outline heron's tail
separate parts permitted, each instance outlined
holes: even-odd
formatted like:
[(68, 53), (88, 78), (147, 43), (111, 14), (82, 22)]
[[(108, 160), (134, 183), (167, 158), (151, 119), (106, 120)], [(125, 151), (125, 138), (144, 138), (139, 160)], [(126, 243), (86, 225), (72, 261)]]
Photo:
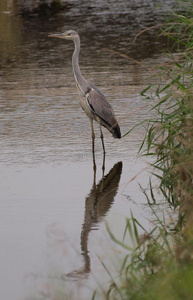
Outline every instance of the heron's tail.
[(120, 128), (115, 118), (114, 121), (113, 119), (114, 123), (111, 127), (110, 124), (106, 122), (102, 119), (100, 120), (102, 120), (101, 124), (111, 132), (114, 138), (119, 138), (120, 140), (121, 136), (121, 133)]
[(112, 133), (114, 138), (119, 138), (120, 140), (121, 136), (121, 133), (120, 128), (118, 124), (116, 124), (116, 125), (112, 127)]

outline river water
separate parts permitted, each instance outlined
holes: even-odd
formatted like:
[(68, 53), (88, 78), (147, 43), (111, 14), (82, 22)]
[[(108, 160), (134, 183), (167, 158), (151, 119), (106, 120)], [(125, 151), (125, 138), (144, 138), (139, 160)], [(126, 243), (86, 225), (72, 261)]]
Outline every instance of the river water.
[[(94, 174), (93, 165), (90, 122), (80, 107), (80, 103), (72, 72), (71, 59), (74, 44), (70, 41), (48, 38), (48, 34), (73, 28), (79, 32), (81, 40), (80, 64), (83, 75), (88, 79), (94, 81), (96, 85), (105, 95), (113, 107), (123, 135), (139, 122), (150, 117), (148, 104), (140, 97), (140, 92), (153, 80), (150, 76), (156, 73), (154, 66), (165, 60), (161, 53), (166, 44), (163, 38), (155, 38), (156, 31), (174, 2), (170, 1), (113, 1), (75, 1), (61, 2), (61, 6), (52, 6), (51, 2), (44, 2), (38, 7), (39, 1), (1, 1), (0, 8), (0, 166), (0, 234), (1, 238), (0, 257), (0, 298), (8, 300), (25, 299), (57, 299), (63, 299), (63, 294), (68, 294), (70, 299), (90, 299), (94, 289), (98, 286), (101, 295), (110, 278), (105, 268), (116, 278), (122, 260), (126, 252), (112, 241), (106, 230), (106, 222), (116, 236), (122, 239), (125, 226), (125, 217), (130, 218), (132, 212), (135, 218), (148, 230), (151, 226), (152, 216), (140, 187), (148, 187), (148, 165), (144, 159), (136, 157), (145, 132), (142, 126), (137, 128), (128, 135), (119, 140), (113, 139), (108, 131), (103, 129), (106, 149), (105, 168), (103, 172), (103, 155), (99, 129), (95, 123), (96, 140), (95, 153), (97, 169)], [(151, 30), (145, 31), (135, 38), (138, 33), (154, 25)], [(127, 240), (128, 245), (133, 245), (128, 235)]]

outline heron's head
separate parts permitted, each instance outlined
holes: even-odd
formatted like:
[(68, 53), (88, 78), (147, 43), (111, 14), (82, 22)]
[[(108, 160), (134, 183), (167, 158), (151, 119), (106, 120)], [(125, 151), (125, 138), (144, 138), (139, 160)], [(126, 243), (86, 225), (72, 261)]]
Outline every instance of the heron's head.
[(61, 33), (53, 34), (49, 35), (49, 37), (53, 37), (66, 39), (73, 40), (78, 37), (78, 33), (76, 31), (72, 30), (69, 30), (63, 33)]

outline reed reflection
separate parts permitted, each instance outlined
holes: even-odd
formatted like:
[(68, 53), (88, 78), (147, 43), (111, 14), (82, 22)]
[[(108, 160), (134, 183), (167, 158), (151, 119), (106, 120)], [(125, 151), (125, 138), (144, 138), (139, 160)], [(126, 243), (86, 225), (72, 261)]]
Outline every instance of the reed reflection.
[[(83, 259), (84, 265), (81, 269), (73, 271), (66, 276), (71, 277), (77, 278), (81, 276), (85, 277), (89, 274), (90, 270), (90, 257), (89, 253), (88, 246), (89, 233), (94, 229), (94, 230), (98, 229), (98, 223), (102, 221), (104, 217), (110, 209), (114, 201), (114, 199), (117, 193), (122, 171), (122, 162), (117, 162), (106, 176), (103, 174), (101, 179), (97, 185), (95, 181), (96, 177), (96, 169), (94, 169), (94, 173), (93, 184), (90, 192), (85, 200), (85, 207), (84, 220), (82, 225), (82, 229), (80, 238), (81, 252)], [(104, 164), (104, 157), (103, 162)]]

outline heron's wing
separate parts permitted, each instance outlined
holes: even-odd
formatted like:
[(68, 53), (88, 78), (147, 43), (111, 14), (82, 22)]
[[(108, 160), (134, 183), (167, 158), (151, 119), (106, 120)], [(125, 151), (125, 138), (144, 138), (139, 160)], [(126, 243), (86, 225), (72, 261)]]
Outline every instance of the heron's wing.
[(88, 104), (92, 111), (103, 121), (108, 125), (112, 127), (116, 125), (117, 123), (116, 119), (115, 118), (113, 110), (111, 106), (108, 102), (104, 95), (98, 90), (95, 88), (91, 88), (91, 89), (87, 94), (86, 96)]

